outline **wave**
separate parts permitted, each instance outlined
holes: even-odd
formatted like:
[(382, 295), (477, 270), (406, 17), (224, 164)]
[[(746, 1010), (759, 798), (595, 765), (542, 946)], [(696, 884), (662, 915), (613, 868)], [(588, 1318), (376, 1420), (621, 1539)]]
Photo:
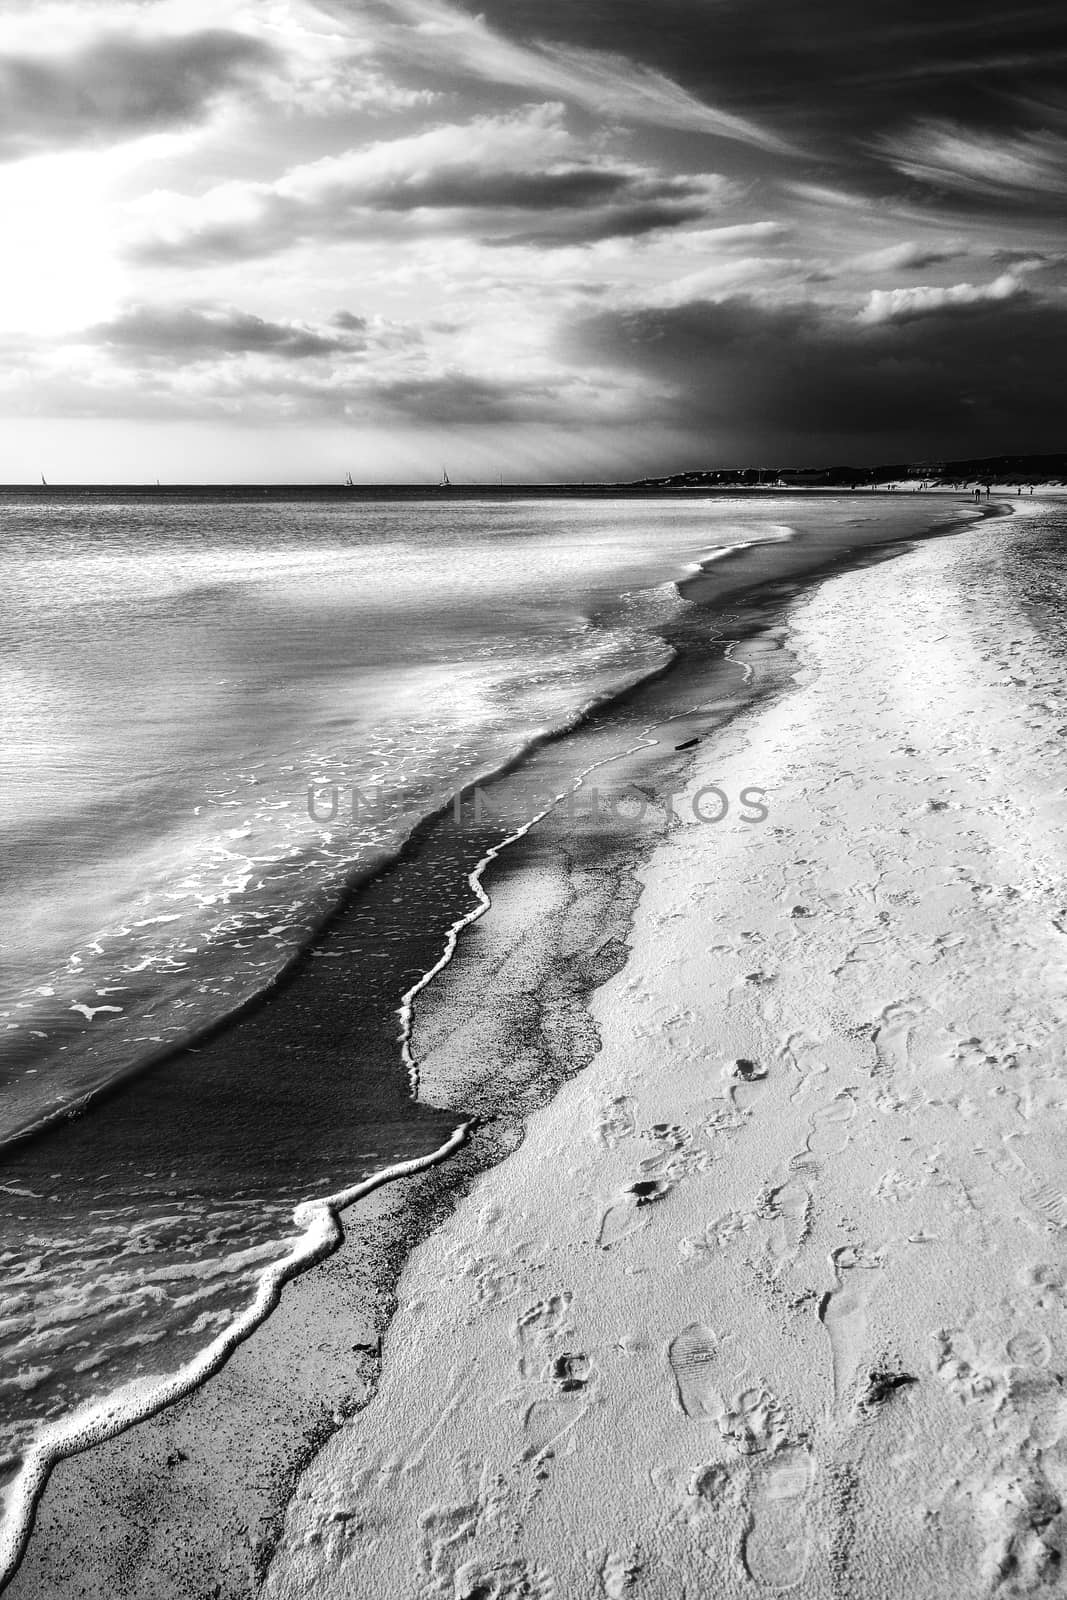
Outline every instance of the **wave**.
[[(75, 1091), (68, 1086), (74, 1064), (68, 1055), (64, 1063), (68, 1077), (53, 1104), (0, 1130), (0, 1151), (38, 1136), (63, 1119), (83, 1114), (133, 1079), (182, 1052), (201, 1045), (244, 1016), (288, 977), (354, 893), (385, 871), (408, 852), (435, 821), (447, 815), (461, 795), (509, 774), (545, 743), (574, 731), (588, 718), (669, 668), (676, 655), (672, 648), (662, 641), (654, 661), (617, 679), (607, 690), (590, 695), (567, 715), (506, 750), (497, 758), (468, 770), (459, 785), (436, 794), (423, 809), (404, 810), (405, 825), (395, 826), (389, 843), (377, 846), (371, 860), (352, 866), (341, 857), (326, 859), (305, 851), (305, 862), (322, 868), (322, 876), (300, 911), (301, 937), (290, 940), (279, 959), (261, 968), (222, 1006), (215, 995), (208, 1015), (199, 1017), (192, 1026), (176, 1029), (154, 1050), (139, 1050), (117, 1065), (113, 1032), (109, 1038), (110, 1059), (97, 1063), (89, 1056), (82, 1067), (82, 1080)], [(117, 1008), (105, 1004), (94, 1007), (75, 1003), (69, 1008), (78, 1012), (91, 1030), (95, 1011), (111, 1017)], [(227, 931), (231, 943), (256, 930), (247, 909), (237, 926)], [(287, 878), (293, 876), (293, 861), (287, 861)], [(158, 970), (159, 956), (145, 963)], [(152, 995), (151, 981), (145, 983), (145, 995)], [(203, 953), (211, 959), (218, 944)], [(159, 972), (148, 971), (149, 980)]]
[(262, 1324), (278, 1304), (285, 1283), (335, 1251), (343, 1236), (340, 1213), (374, 1190), (445, 1161), (466, 1142), (474, 1122), (466, 1120), (435, 1152), (392, 1165), (352, 1187), (299, 1204), (292, 1216), (302, 1235), (287, 1255), (262, 1270), (252, 1302), (192, 1360), (162, 1380), (142, 1380), (75, 1411), (58, 1422), (45, 1424), (25, 1454), (9, 1494), (0, 1526), (0, 1590), (10, 1581), (22, 1558), (48, 1478), (58, 1461), (104, 1442), (182, 1399), (218, 1372), (236, 1348)]
[[(182, 865), (157, 887), (139, 913), (123, 904), (114, 925), (100, 930), (60, 968), (33, 977), (18, 996), (20, 1027), (4, 1039), (9, 1059), (62, 1064), (62, 1071), (13, 1082), (0, 1131), (0, 1150), (37, 1136), (64, 1118), (81, 1114), (143, 1072), (204, 1042), (248, 1012), (288, 976), (351, 895), (393, 865), (464, 792), (511, 772), (544, 742), (567, 734), (596, 712), (670, 666), (675, 653), (662, 634), (681, 602), (674, 583), (621, 595), (608, 614), (583, 621), (593, 639), (582, 645), (573, 665), (610, 681), (576, 699), (581, 680), (570, 675), (541, 699), (556, 714), (485, 761), (463, 763), (450, 784), (425, 783), (423, 799), (398, 786), (377, 788), (385, 820), (359, 818), (359, 830), (349, 835), (334, 823), (339, 789), (360, 789), (351, 779), (332, 784), (324, 767), (322, 825), (314, 840), (285, 848), (292, 810), (263, 824), (274, 831), (268, 845), (244, 844), (249, 825), (201, 839), (164, 838), (165, 845)], [(508, 739), (505, 708), (491, 737)], [(200, 865), (189, 859), (195, 844)], [(146, 857), (145, 876), (156, 859)]]

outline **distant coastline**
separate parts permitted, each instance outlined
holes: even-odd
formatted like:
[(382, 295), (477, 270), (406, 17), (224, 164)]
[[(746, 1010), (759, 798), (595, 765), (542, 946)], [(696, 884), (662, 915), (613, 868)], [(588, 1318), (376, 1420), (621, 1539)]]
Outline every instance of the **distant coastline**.
[(349, 482), (293, 484), (26, 483), (0, 485), (0, 497), (25, 496), (35, 499), (124, 497), (174, 499), (232, 498), (345, 500), (584, 497), (588, 498), (660, 496), (664, 493), (700, 495), (717, 492), (774, 493), (816, 490), (835, 492), (893, 492), (897, 486), (922, 484), (931, 489), (963, 491), (977, 483), (993, 487), (1067, 485), (1067, 453), (1015, 455), (865, 466), (774, 467), (752, 466), (695, 469), (663, 476), (624, 481), (529, 483), (460, 483), (402, 484)]

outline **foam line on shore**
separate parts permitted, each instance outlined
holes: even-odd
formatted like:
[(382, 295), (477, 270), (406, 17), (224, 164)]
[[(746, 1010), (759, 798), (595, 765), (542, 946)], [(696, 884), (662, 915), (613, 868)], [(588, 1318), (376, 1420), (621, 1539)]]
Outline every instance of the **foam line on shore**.
[[(441, 956), (403, 995), (398, 1010), (399, 1027), (398, 1040), (414, 1097), (419, 1094), (419, 1067), (412, 1048), (413, 1012), (416, 998), (452, 960), (462, 932), (479, 919), (491, 908), (491, 899), (484, 888), (482, 880), (487, 869), (507, 848), (523, 838), (558, 805), (580, 790), (590, 774), (656, 743), (650, 736), (653, 729), (693, 714), (693, 707), (641, 729), (638, 743), (591, 764), (579, 772), (571, 785), (552, 796), (544, 807), (509, 835), (488, 850), (467, 876), (468, 885), (476, 897), (476, 905), (453, 922), (447, 931)], [(783, 542), (795, 538), (795, 529), (782, 523), (771, 536), (751, 539), (712, 550), (692, 566), (691, 576), (699, 575), (709, 562), (763, 544)], [(558, 730), (554, 737), (573, 731), (594, 712), (660, 671), (667, 671), (677, 656), (673, 650), (671, 660), (627, 686), (590, 703), (578, 712), (570, 727)], [(731, 656), (736, 641), (731, 641), (725, 652), (727, 658), (742, 670), (746, 687), (752, 682), (754, 674), (751, 668)], [(674, 586), (681, 599), (686, 578), (675, 580)], [(537, 745), (533, 741), (524, 754), (529, 754)]]
[[(543, 808), (530, 817), (513, 832), (488, 850), (468, 875), (467, 882), (476, 897), (476, 905), (453, 922), (447, 933), (441, 956), (405, 993), (398, 1009), (401, 1052), (414, 1096), (419, 1094), (419, 1065), (412, 1048), (413, 1013), (415, 999), (453, 959), (461, 933), (491, 909), (492, 901), (482, 882), (485, 870), (510, 846), (526, 836), (537, 823), (543, 820), (561, 803), (580, 791), (591, 774), (642, 750), (654, 747), (659, 741), (651, 737), (654, 730), (690, 716), (701, 709), (698, 704), (649, 724), (641, 730), (636, 743), (590, 764), (578, 773), (573, 783), (553, 795)], [(753, 670), (729, 655), (737, 641), (731, 641), (723, 654), (746, 673), (745, 684), (752, 682)]]
[(289, 1253), (263, 1270), (253, 1300), (238, 1317), (191, 1361), (164, 1379), (143, 1381), (46, 1427), (26, 1452), (0, 1527), (0, 1591), (12, 1580), (26, 1548), (39, 1502), (56, 1463), (106, 1441), (179, 1401), (208, 1380), (277, 1307), (285, 1283), (332, 1253), (342, 1240), (341, 1212), (374, 1190), (445, 1161), (467, 1141), (474, 1119), (461, 1123), (445, 1143), (427, 1155), (394, 1164), (348, 1188), (298, 1204), (292, 1218), (302, 1232)]
[(546, 805), (483, 855), (467, 877), (468, 885), (476, 897), (476, 904), (453, 922), (447, 931), (442, 954), (403, 995), (398, 1011), (400, 1029), (398, 1037), (413, 1096), (419, 1094), (419, 1065), (412, 1048), (413, 1013), (415, 999), (452, 960), (462, 932), (485, 914), (491, 907), (492, 901), (482, 882), (485, 871), (504, 850), (524, 837), (560, 803), (579, 790), (590, 773), (654, 743), (643, 736), (651, 729), (642, 730), (642, 742), (589, 765), (578, 774), (575, 782), (552, 796)]
[[(770, 524), (772, 530), (759, 539), (741, 540), (732, 544), (715, 547), (700, 558), (691, 568), (690, 575), (695, 577), (707, 571), (710, 566), (716, 562), (761, 545), (787, 542), (796, 538), (796, 529), (789, 524)], [(681, 586), (686, 580), (682, 578), (678, 587), (681, 593)]]

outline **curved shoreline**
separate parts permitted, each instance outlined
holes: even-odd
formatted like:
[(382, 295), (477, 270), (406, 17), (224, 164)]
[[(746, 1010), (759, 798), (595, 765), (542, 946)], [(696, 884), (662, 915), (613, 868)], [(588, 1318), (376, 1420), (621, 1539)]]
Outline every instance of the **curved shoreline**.
[(191, 1361), (163, 1380), (129, 1386), (135, 1391), (124, 1398), (122, 1390), (43, 1429), (24, 1458), (6, 1514), (0, 1522), (0, 1592), (5, 1588), (17, 1570), (30, 1537), (39, 1502), (56, 1463), (117, 1436), (173, 1404), (209, 1380), (277, 1307), (284, 1284), (333, 1252), (343, 1239), (341, 1212), (375, 1190), (443, 1162), (466, 1142), (474, 1122), (468, 1119), (440, 1148), (426, 1156), (395, 1164), (343, 1191), (301, 1203), (293, 1212), (293, 1221), (305, 1231), (289, 1253), (262, 1271), (255, 1296), (246, 1309)]
[(30, 1124), (0, 1136), (0, 1158), (46, 1135), (65, 1121), (88, 1114), (123, 1092), (140, 1078), (189, 1051), (212, 1042), (248, 1018), (296, 977), (299, 968), (333, 925), (343, 916), (360, 892), (398, 864), (416, 854), (425, 836), (451, 811), (458, 797), (471, 789), (493, 783), (521, 768), (541, 747), (575, 732), (583, 723), (609, 707), (624, 704), (628, 696), (672, 669), (673, 658), (581, 705), (567, 722), (537, 735), (492, 766), (480, 768), (458, 788), (414, 822), (409, 832), (372, 862), (351, 872), (312, 924), (305, 940), (291, 950), (280, 967), (251, 992), (230, 1008), (156, 1050), (148, 1052), (99, 1085), (58, 1106)]
[[(34, 1458), (32, 1501), (27, 1525), (10, 1566), (11, 1539), (0, 1544), (0, 1555), (5, 1563), (0, 1573), (0, 1588), (10, 1579), (25, 1548), (34, 1512), (55, 1462), (114, 1436), (161, 1410), (211, 1377), (277, 1304), (282, 1285), (336, 1248), (342, 1234), (337, 1212), (379, 1187), (447, 1160), (465, 1143), (472, 1124), (468, 1120), (438, 1149), (427, 1156), (396, 1164), (350, 1188), (307, 1204), (309, 1235), (290, 1255), (266, 1270), (252, 1307), (179, 1374), (154, 1386), (151, 1398), (119, 1420), (113, 1413), (115, 1397), (94, 1410), (103, 1414), (99, 1432), (76, 1443), (66, 1436), (78, 1434), (71, 1417), (49, 1453), (46, 1438), (40, 1442), (45, 1454)], [(507, 848), (522, 839), (566, 797), (562, 792), (539, 814), (492, 849), (469, 876), (470, 889), (483, 895), (472, 912), (463, 916), (446, 934), (446, 952), (403, 997), (399, 1015), (405, 1063), (413, 1070), (410, 1042), (414, 1000), (451, 961), (463, 930), (483, 915), (491, 902), (481, 889), (481, 875)], [(809, 590), (843, 568), (862, 565), (869, 559), (889, 559), (922, 539), (950, 534), (974, 525), (974, 514), (921, 535), (909, 534), (816, 569), (800, 587)], [(640, 744), (591, 764), (588, 772), (637, 752)], [(576, 731), (571, 727), (559, 735), (546, 735), (539, 745), (549, 744)], [(1001, 514), (1001, 507), (981, 507), (981, 518)], [(671, 673), (673, 661), (650, 677), (665, 677)], [(529, 750), (504, 770), (511, 770), (529, 759)], [(748, 664), (735, 660), (732, 664), (751, 674)], [(651, 680), (643, 679), (634, 688), (641, 689)], [(669, 719), (658, 719), (647, 731)], [(728, 659), (735, 646), (732, 642), (726, 652)]]

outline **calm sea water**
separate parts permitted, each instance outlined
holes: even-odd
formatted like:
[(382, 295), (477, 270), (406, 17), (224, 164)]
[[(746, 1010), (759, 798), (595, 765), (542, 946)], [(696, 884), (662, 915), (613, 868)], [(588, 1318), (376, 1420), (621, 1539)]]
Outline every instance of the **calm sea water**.
[[(658, 627), (679, 601), (669, 580), (737, 530), (697, 505), (519, 503), (487, 509), (476, 504), (6, 505), (0, 513), (6, 579), (0, 607), (0, 698), (4, 725), (0, 836), (6, 867), (0, 899), (0, 1018), (7, 1032), (0, 1074), (0, 1137), (27, 1126), (251, 996), (306, 939), (345, 876), (395, 847), (414, 822), (468, 780), (517, 753), (538, 733), (565, 725), (592, 699), (662, 664), (668, 654)], [(321, 823), (308, 814), (309, 784), (357, 786), (373, 803)], [(324, 786), (315, 814), (328, 818), (333, 797)]]
[[(672, 660), (672, 637), (697, 605), (675, 586), (703, 560), (742, 545), (760, 553), (745, 582), (786, 580), (851, 546), (915, 534), (953, 508), (844, 499), (338, 502), (60, 500), (0, 495), (4, 580), (0, 603), (0, 715), (4, 724), (0, 802), (0, 1143), (70, 1108), (254, 997), (308, 940), (352, 874), (387, 861), (418, 821), (460, 789)], [(0, 1460), (11, 1478), (35, 1428), (134, 1381), (175, 1370), (224, 1327), (293, 1238), (292, 1205), (312, 1171), (288, 1155), (330, 1134), (331, 1182), (360, 1176), (359, 1165), (409, 1152), (415, 1135), (368, 1094), (346, 1060), (343, 1080), (309, 1064), (297, 1095), (267, 1043), (251, 1051), (247, 1095), (278, 1098), (279, 1155), (253, 1177), (239, 1102), (217, 1117), (194, 1057), (171, 1102), (158, 1095), (138, 1122), (138, 1087), (12, 1151), (0, 1174)], [(378, 806), (320, 821), (308, 813), (308, 786), (336, 784), (377, 797)], [(377, 980), (373, 919), (346, 998), (356, 1014)], [(428, 902), (394, 909), (397, 925), (431, 915)], [(376, 997), (390, 1017), (402, 989)], [(396, 1052), (397, 1105), (407, 1087)]]

